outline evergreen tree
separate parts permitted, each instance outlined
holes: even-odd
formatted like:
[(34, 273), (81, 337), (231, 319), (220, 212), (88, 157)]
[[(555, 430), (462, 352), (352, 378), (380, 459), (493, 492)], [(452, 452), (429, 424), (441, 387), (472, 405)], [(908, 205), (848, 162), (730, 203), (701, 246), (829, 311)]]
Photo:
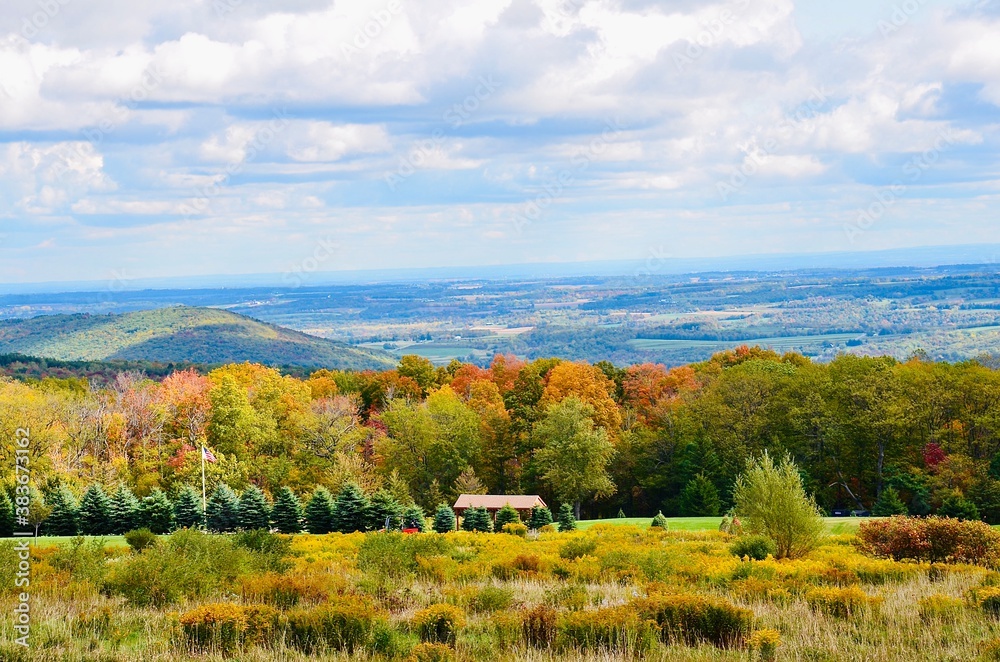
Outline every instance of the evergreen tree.
[(553, 517), (551, 512), (547, 507), (541, 506), (533, 506), (529, 522), (529, 528), (536, 531), (542, 529), (543, 527), (553, 523)]
[(403, 511), (402, 518), (402, 525), (404, 529), (416, 529), (423, 533), (426, 529), (425, 513), (420, 507), (414, 504), (408, 507)]
[(456, 529), (456, 518), (453, 509), (442, 502), (437, 508), (433, 522), (433, 530), (438, 533), (447, 533)]
[(79, 505), (75, 497), (66, 485), (61, 485), (49, 494), (46, 501), (51, 510), (49, 516), (45, 522), (45, 530), (47, 535), (60, 536), (75, 536), (79, 534)]
[(880, 517), (886, 517), (896, 515), (907, 515), (908, 509), (901, 499), (897, 491), (892, 487), (885, 487), (872, 507), (872, 515)]
[(430, 507), (435, 507), (434, 504), (440, 504), (446, 501), (445, 495), (441, 489), (438, 478), (434, 478), (431, 482), (427, 494), (427, 499), (425, 503)]
[(668, 530), (668, 523), (667, 519), (662, 512), (658, 512), (658, 513), (653, 519), (651, 523), (651, 528), (657, 528), (663, 530)]
[(209, 498), (206, 510), (206, 526), (211, 531), (221, 533), (227, 533), (235, 531), (239, 524), (239, 499), (228, 485), (220, 484)]
[[(14, 533), (15, 523), (15, 512), (13, 503), (8, 496), (6, 490), (0, 488), (0, 538), (12, 537)], [(24, 531), (27, 527), (21, 527), (20, 530)]]
[(717, 489), (713, 483), (703, 474), (698, 474), (685, 485), (680, 497), (680, 512), (683, 517), (714, 517), (720, 515), (721, 504)]
[(80, 503), (79, 510), (80, 527), (82, 534), (99, 536), (110, 534), (113, 526), (111, 514), (111, 501), (100, 484), (90, 484)]
[(333, 530), (342, 533), (349, 533), (366, 530), (366, 514), (368, 502), (364, 495), (358, 486), (352, 483), (347, 483), (338, 495), (334, 506), (333, 523)]
[(186, 485), (181, 488), (173, 507), (176, 528), (199, 529), (204, 526), (204, 518), (202, 496), (191, 485)]
[(142, 502), (141, 510), (144, 527), (158, 535), (169, 533), (173, 528), (173, 506), (165, 493), (157, 487)]
[(973, 485), (969, 493), (969, 497), (977, 509), (984, 522), (993, 525), (1000, 524), (1000, 482), (991, 478), (986, 478)]
[(465, 511), (462, 523), (462, 529), (466, 531), (475, 531), (489, 533), (493, 530), (491, 517), (485, 508), (470, 508)]
[(305, 519), (306, 529), (312, 534), (326, 534), (334, 531), (334, 516), (335, 506), (330, 492), (324, 487), (320, 486), (313, 493), (305, 509)]
[(496, 531), (502, 532), (505, 525), (511, 523), (520, 523), (521, 520), (518, 511), (513, 508), (509, 504), (505, 504), (497, 513), (494, 526)]
[(403, 509), (392, 494), (384, 490), (378, 490), (368, 502), (365, 515), (366, 525), (367, 530), (376, 531), (386, 527), (388, 522), (388, 530), (398, 530), (400, 527)]
[(246, 530), (257, 530), (261, 529), (268, 530), (270, 526), (270, 509), (266, 495), (257, 485), (252, 485), (242, 493), (239, 502), (239, 528)]
[(110, 529), (111, 534), (120, 535), (139, 527), (140, 513), (140, 502), (128, 487), (120, 485), (113, 496), (111, 502), (110, 514), (112, 523)]
[(302, 532), (302, 520), (303, 516), (301, 502), (287, 485), (279, 490), (272, 512), (272, 524), (278, 532), (286, 534), (293, 534)]
[(979, 515), (978, 510), (974, 504), (959, 493), (954, 493), (947, 496), (943, 499), (941, 507), (938, 510), (937, 514), (943, 517), (951, 517), (963, 520), (979, 520)]
[(577, 528), (576, 521), (572, 504), (568, 503), (563, 503), (560, 507), (557, 519), (558, 523), (559, 532), (573, 531)]

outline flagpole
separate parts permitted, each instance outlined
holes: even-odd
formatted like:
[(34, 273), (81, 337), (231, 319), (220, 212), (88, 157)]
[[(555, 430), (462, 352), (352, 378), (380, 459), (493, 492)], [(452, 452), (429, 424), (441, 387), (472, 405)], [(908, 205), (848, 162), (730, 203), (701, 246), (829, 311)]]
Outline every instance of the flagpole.
[(203, 529), (207, 524), (206, 518), (207, 516), (206, 481), (205, 464), (205, 450), (203, 445), (201, 452), (201, 464), (202, 472), (203, 494)]

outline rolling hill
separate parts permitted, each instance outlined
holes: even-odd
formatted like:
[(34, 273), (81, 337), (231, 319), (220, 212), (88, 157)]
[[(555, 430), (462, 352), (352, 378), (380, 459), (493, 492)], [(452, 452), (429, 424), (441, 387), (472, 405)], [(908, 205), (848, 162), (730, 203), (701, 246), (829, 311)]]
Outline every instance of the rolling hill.
[(96, 315), (84, 314), (40, 316), (26, 319), (0, 322), (0, 354), (20, 354), (64, 360), (118, 360), (203, 363), (212, 364), (250, 361), (275, 366), (302, 366), (360, 370), (392, 368), (395, 358), (378, 350), (358, 348), (273, 325), (223, 310), (182, 306), (120, 314)]

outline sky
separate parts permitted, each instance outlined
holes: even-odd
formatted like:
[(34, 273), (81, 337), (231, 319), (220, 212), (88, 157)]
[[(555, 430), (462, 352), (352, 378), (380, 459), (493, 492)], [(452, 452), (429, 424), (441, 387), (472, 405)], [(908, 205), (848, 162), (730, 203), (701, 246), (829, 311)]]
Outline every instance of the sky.
[(5, 0), (0, 8), (0, 282), (107, 281), (220, 274), (278, 273), (299, 284), (325, 271), (607, 260), (654, 260), (758, 254), (872, 251), (922, 246), (999, 244), (1000, 1), (765, 0), (349, 0)]

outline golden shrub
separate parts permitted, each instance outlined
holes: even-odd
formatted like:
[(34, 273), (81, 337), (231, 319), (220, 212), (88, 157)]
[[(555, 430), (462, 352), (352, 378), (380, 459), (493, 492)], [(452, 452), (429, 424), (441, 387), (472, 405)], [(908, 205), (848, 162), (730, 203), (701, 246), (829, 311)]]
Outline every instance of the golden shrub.
[(876, 608), (881, 604), (882, 598), (875, 596), (870, 596), (858, 587), (839, 588), (835, 587), (822, 587), (809, 590), (805, 596), (806, 601), (812, 609), (843, 618), (849, 617), (859, 612)]
[(464, 613), (458, 606), (447, 604), (436, 604), (417, 612), (412, 619), (413, 628), (424, 642), (448, 644), (453, 644), (456, 638), (458, 630), (465, 626), (466, 621)]

